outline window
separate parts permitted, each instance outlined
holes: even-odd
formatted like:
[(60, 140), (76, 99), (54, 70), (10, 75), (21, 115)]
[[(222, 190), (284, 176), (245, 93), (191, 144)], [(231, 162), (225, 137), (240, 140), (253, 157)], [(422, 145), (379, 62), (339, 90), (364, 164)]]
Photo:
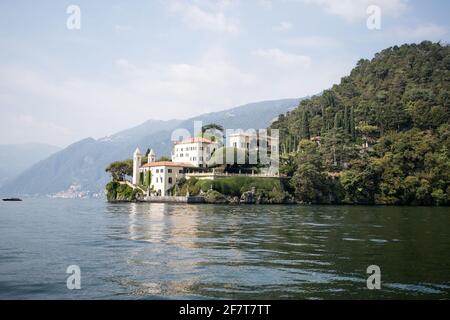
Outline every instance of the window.
[(168, 169), (168, 173), (172, 173), (172, 169)]
[(237, 143), (235, 141), (233, 144), (233, 147), (237, 147)]
[(184, 172), (183, 171), (181, 168), (179, 171), (180, 174)]
[(159, 173), (159, 169), (156, 169), (156, 173)]
[(168, 179), (168, 183), (171, 184), (173, 183), (172, 177), (169, 177)]

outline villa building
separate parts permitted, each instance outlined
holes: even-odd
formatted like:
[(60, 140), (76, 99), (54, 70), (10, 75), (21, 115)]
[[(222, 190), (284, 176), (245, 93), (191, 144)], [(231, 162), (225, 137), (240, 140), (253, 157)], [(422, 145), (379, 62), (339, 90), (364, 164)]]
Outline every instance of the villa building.
[[(246, 149), (248, 151), (252, 149), (257, 149), (261, 147), (260, 145), (263, 141), (260, 141), (258, 136), (256, 132), (250, 133), (252, 132), (239, 132), (228, 135), (228, 146), (242, 149)], [(266, 145), (268, 153), (274, 152), (278, 152), (278, 138), (272, 137), (268, 135), (264, 138)]]
[(172, 162), (186, 163), (190, 163), (195, 167), (202, 168), (206, 168), (209, 166), (207, 164), (211, 156), (219, 147), (218, 143), (205, 138), (196, 137), (176, 142), (173, 147), (172, 154)]
[(133, 185), (143, 185), (146, 179), (150, 178), (148, 185), (150, 192), (157, 196), (169, 196), (168, 192), (175, 184), (175, 183), (185, 175), (187, 169), (196, 167), (190, 163), (184, 163), (165, 161), (155, 161), (155, 154), (152, 149), (148, 156), (148, 162), (142, 165), (142, 156), (138, 147), (133, 156)]
[[(200, 179), (214, 179), (220, 176), (228, 176), (228, 173), (216, 173), (214, 169), (208, 170), (208, 162), (215, 151), (221, 147), (220, 143), (205, 138), (195, 137), (175, 142), (172, 151), (172, 161), (156, 161), (156, 155), (152, 148), (149, 153), (147, 163), (142, 164), (142, 155), (138, 147), (133, 154), (133, 172), (132, 183), (134, 186), (144, 190), (147, 196), (171, 196), (171, 190), (181, 178), (189, 179), (193, 177)], [(250, 133), (237, 133), (230, 136), (228, 140), (229, 145), (240, 149), (253, 150), (261, 149), (261, 143), (267, 144), (267, 153), (278, 152), (278, 142), (273, 138), (268, 136), (268, 138), (258, 142), (258, 136)], [(271, 176), (279, 176), (278, 169), (274, 171), (273, 168), (260, 168), (261, 173), (264, 177)], [(253, 170), (251, 176), (255, 176)]]
[(180, 178), (184, 177), (186, 169), (194, 167), (190, 164), (175, 163), (168, 161), (161, 161), (157, 162), (149, 163), (143, 165), (141, 168), (141, 172), (144, 178), (149, 171), (151, 174), (150, 190), (157, 196), (169, 196), (168, 192), (175, 184)]

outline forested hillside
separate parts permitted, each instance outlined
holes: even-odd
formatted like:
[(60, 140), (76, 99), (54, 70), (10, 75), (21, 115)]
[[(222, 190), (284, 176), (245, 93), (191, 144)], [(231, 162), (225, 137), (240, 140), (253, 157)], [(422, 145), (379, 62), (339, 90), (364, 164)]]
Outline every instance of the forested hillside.
[(341, 83), (313, 98), (302, 101), (297, 109), (282, 115), (271, 126), (280, 130), (281, 166), (281, 171), (292, 176), (291, 187), (298, 200), (305, 202), (320, 203), (414, 204), (421, 205), (444, 205), (450, 203), (450, 127), (449, 123), (450, 107), (450, 47), (438, 43), (425, 42), (418, 44), (395, 46), (376, 54), (372, 60), (360, 60), (349, 76), (342, 78)]

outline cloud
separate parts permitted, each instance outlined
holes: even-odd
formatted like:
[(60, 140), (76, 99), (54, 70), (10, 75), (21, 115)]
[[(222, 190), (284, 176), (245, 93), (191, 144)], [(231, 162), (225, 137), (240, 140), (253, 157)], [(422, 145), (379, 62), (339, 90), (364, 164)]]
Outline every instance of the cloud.
[(226, 1), (221, 1), (213, 3), (207, 3), (202, 6), (201, 7), (200, 2), (196, 4), (178, 1), (170, 4), (169, 7), (170, 11), (181, 16), (183, 22), (191, 28), (201, 30), (230, 33), (239, 33), (239, 24), (237, 20), (227, 17), (224, 11), (230, 4)]
[(70, 138), (73, 133), (67, 128), (46, 120), (38, 118), (29, 114), (16, 114), (7, 109), (2, 115), (0, 122), (2, 134), (6, 138), (2, 143), (11, 143), (11, 137), (14, 137), (13, 143), (22, 143), (46, 141), (50, 141), (55, 145), (59, 145), (61, 146), (67, 143), (67, 139)]
[(122, 32), (131, 31), (134, 29), (130, 26), (126, 25), (115, 25), (114, 29), (115, 29), (116, 32)]
[(287, 21), (283, 21), (278, 25), (274, 27), (274, 30), (277, 31), (285, 31), (289, 30), (293, 28), (293, 24)]
[(257, 0), (257, 4), (261, 6), (263, 8), (267, 10), (271, 10), (273, 8), (273, 4), (271, 0)]
[(419, 25), (415, 27), (397, 27), (395, 30), (395, 34), (401, 37), (413, 39), (428, 40), (440, 40), (443, 36), (447, 35), (449, 31), (447, 27), (441, 26), (435, 24), (429, 23), (431, 24), (427, 24)]
[(318, 6), (323, 9), (326, 13), (338, 16), (350, 22), (358, 21), (367, 17), (366, 9), (371, 5), (376, 5), (380, 7), (382, 15), (397, 17), (404, 13), (408, 7), (408, 0), (299, 0), (305, 3)]
[(265, 59), (277, 65), (282, 66), (290, 67), (307, 68), (311, 65), (311, 58), (308, 56), (300, 55), (284, 52), (279, 49), (259, 49), (253, 52), (254, 55)]
[(0, 65), (0, 96), (2, 103), (0, 122), (0, 142), (29, 142), (29, 139), (63, 146), (89, 136), (100, 138), (151, 119), (189, 118), (207, 112), (217, 111), (254, 101), (292, 97), (300, 97), (318, 92), (339, 81), (340, 77), (350, 70), (352, 63), (339, 57), (314, 63), (310, 57), (286, 52), (276, 49), (261, 49), (247, 53), (248, 61), (239, 63), (230, 61), (226, 54), (218, 55), (216, 47), (195, 61), (175, 63), (148, 63), (122, 58), (114, 60), (108, 74), (74, 77), (62, 67), (57, 75), (47, 70), (15, 65)]
[(62, 126), (54, 124), (54, 123), (48, 121), (35, 119), (33, 116), (24, 114), (18, 114), (20, 115), (16, 115), (9, 119), (9, 120), (18, 124), (27, 126), (29, 128), (31, 127), (36, 129), (32, 131), (39, 131), (43, 129), (47, 129), (49, 128), (53, 130), (59, 134), (65, 135), (69, 135), (71, 133), (70, 130)]
[(312, 35), (314, 36), (308, 36), (292, 37), (285, 39), (285, 43), (292, 46), (305, 47), (326, 48), (339, 46), (341, 43), (337, 40), (335, 38), (320, 36), (316, 36)]
[(90, 136), (98, 138), (141, 123), (149, 119), (187, 118), (200, 114), (240, 103), (248, 100), (241, 94), (232, 95), (231, 92), (241, 92), (253, 86), (254, 77), (227, 61), (200, 61), (193, 63), (144, 64), (134, 63), (126, 59), (116, 59), (109, 75), (84, 77), (71, 77), (69, 73), (61, 79), (44, 70), (15, 66), (0, 65), (0, 95), (2, 102), (0, 121), (0, 143), (4, 141), (27, 142), (26, 137), (62, 146), (85, 137)]

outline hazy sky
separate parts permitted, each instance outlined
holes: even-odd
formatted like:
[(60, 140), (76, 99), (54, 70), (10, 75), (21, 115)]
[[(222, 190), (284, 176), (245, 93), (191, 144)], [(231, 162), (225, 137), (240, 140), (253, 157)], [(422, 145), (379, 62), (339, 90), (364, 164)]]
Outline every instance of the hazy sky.
[[(136, 125), (148, 119), (185, 118), (207, 112), (220, 110), (250, 102), (271, 99), (300, 97), (317, 93), (337, 82), (346, 75), (360, 58), (371, 58), (375, 52), (392, 45), (427, 40), (449, 42), (449, 23), (450, 1), (394, 0), (287, 0), (189, 1), (135, 0), (125, 1), (77, 0), (65, 1), (43, 0), (38, 1), (2, 0), (0, 4), (0, 143), (43, 142), (63, 146), (89, 136), (99, 138)], [(368, 6), (373, 4), (381, 8), (381, 30), (369, 30), (366, 25)], [(65, 12), (71, 3), (81, 8), (81, 30), (69, 30), (66, 25), (69, 15)]]

